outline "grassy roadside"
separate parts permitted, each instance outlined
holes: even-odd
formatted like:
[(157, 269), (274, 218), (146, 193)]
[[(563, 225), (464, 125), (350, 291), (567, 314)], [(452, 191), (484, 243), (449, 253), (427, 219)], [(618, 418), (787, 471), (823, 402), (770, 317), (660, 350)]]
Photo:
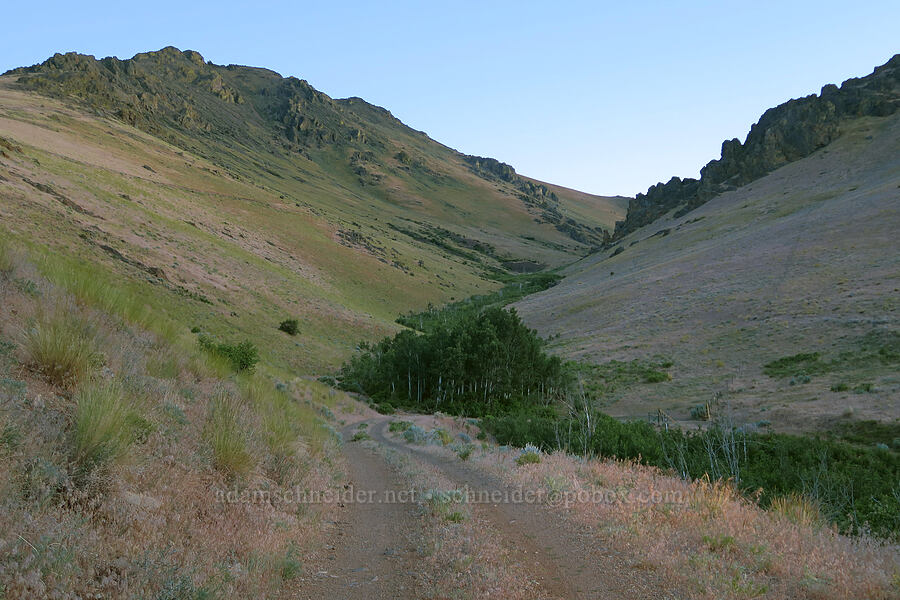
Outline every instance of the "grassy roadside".
[[(480, 469), (511, 486), (533, 492), (536, 497), (544, 498), (549, 511), (590, 533), (597, 545), (631, 555), (634, 569), (650, 571), (672, 583), (673, 588), (692, 590), (691, 597), (742, 600), (761, 597), (777, 599), (812, 598), (894, 598), (900, 591), (900, 554), (896, 545), (865, 535), (846, 537), (827, 524), (815, 506), (798, 496), (789, 497), (765, 510), (743, 496), (728, 482), (686, 481), (667, 472), (632, 461), (577, 457), (561, 452), (546, 453), (534, 448), (521, 450), (484, 441), (463, 459), (473, 468)], [(446, 416), (399, 415), (391, 422), (399, 440), (409, 440), (400, 430), (416, 427), (424, 431), (441, 429), (453, 437), (472, 434), (472, 425), (468, 420)], [(433, 453), (447, 460), (463, 460), (455, 447), (436, 442), (416, 445), (417, 451)]]
[(4, 236), (0, 242), (0, 456), (0, 597), (213, 598), (236, 596), (293, 597), (302, 566), (296, 557), (319, 546), (327, 507), (306, 511), (278, 503), (226, 503), (221, 495), (231, 490), (264, 489), (272, 495), (295, 487), (325, 489), (333, 485), (341, 469), (337, 438), (327, 426), (338, 395), (319, 384), (289, 377), (264, 362), (251, 372), (236, 373), (230, 364), (200, 350), (187, 325), (160, 308), (148, 308), (147, 299), (126, 283), (63, 268), (39, 255), (34, 259)]

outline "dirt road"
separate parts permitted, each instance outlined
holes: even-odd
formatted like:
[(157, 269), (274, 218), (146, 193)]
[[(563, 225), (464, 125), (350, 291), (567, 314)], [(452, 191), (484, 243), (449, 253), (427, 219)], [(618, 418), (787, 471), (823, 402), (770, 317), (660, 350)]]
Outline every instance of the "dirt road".
[[(489, 522), (516, 564), (522, 566), (539, 587), (541, 596), (568, 599), (685, 598), (684, 594), (670, 589), (653, 572), (641, 568), (635, 558), (605, 545), (603, 537), (594, 531), (575, 526), (551, 508), (542, 504), (502, 502), (474, 504), (472, 509)], [(424, 564), (416, 552), (425, 525), (414, 504), (385, 504), (376, 502), (346, 505), (347, 520), (338, 524), (339, 537), (335, 544), (330, 567), (315, 577), (304, 590), (304, 597), (319, 598), (330, 592), (339, 598), (422, 598), (427, 592), (416, 587), (417, 575)], [(472, 464), (429, 452), (425, 447), (406, 444), (387, 432), (389, 418), (369, 419), (368, 432), (375, 442), (434, 467), (458, 486), (476, 492), (512, 492), (496, 477)], [(371, 491), (380, 496), (386, 490), (403, 488), (396, 475), (378, 454), (360, 444), (348, 443), (345, 447), (351, 470), (351, 485), (357, 489)], [(345, 428), (345, 439), (357, 430), (355, 424)]]

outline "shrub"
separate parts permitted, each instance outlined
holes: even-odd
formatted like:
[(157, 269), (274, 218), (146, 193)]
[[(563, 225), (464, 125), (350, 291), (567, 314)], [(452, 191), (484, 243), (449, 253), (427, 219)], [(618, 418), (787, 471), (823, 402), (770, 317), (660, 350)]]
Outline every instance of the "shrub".
[(411, 444), (422, 444), (427, 440), (428, 436), (422, 428), (416, 425), (412, 425), (403, 432), (404, 439)]
[(474, 449), (474, 445), (469, 443), (465, 443), (461, 444), (455, 444), (452, 448), (454, 451), (462, 461), (467, 461), (470, 457)]
[(135, 425), (143, 423), (125, 398), (121, 387), (114, 383), (87, 385), (78, 391), (75, 399), (76, 403), (71, 443), (72, 459), (81, 475), (99, 468), (103, 468), (123, 456), (141, 432)]
[(392, 421), (389, 425), (389, 432), (404, 432), (410, 428), (413, 424), (407, 421)]
[(536, 464), (541, 462), (541, 450), (537, 447), (531, 444), (527, 444), (522, 450), (516, 460), (517, 465)]
[(390, 415), (395, 413), (396, 411), (392, 404), (388, 402), (383, 402), (375, 405), (375, 410), (379, 413), (385, 415)]
[(707, 404), (698, 404), (690, 408), (690, 415), (691, 419), (696, 420), (702, 420), (704, 421), (709, 420), (710, 416), (709, 410)]
[(225, 359), (229, 362), (233, 370), (237, 372), (252, 372), (259, 360), (258, 350), (253, 343), (249, 341), (245, 341), (235, 345), (217, 342), (211, 337), (201, 334), (198, 338), (198, 342), (201, 348), (205, 351)]
[(832, 385), (830, 389), (834, 392), (845, 392), (850, 390), (849, 385), (844, 382), (839, 382)]
[(359, 442), (373, 439), (368, 433), (364, 431), (357, 431), (352, 437), (350, 441), (353, 442)]
[(289, 335), (294, 336), (299, 333), (299, 323), (297, 319), (286, 319), (280, 323), (278, 329), (283, 332), (287, 333)]
[(439, 444), (443, 446), (447, 446), (453, 442), (453, 437), (450, 433), (443, 429), (436, 429), (429, 432), (428, 442), (436, 445)]
[(244, 433), (244, 429), (240, 419), (240, 412), (236, 401), (225, 394), (221, 394), (211, 401), (208, 419), (203, 433), (211, 446), (215, 467), (229, 478), (241, 477), (249, 473), (254, 465)]
[(442, 490), (432, 489), (424, 492), (424, 500), (432, 515), (440, 517), (448, 521), (456, 523), (462, 522), (465, 518), (465, 514), (460, 509), (465, 502), (466, 496), (464, 492), (460, 490)]
[(764, 373), (770, 377), (776, 378), (803, 375), (808, 376), (825, 372), (829, 369), (829, 365), (822, 360), (819, 352), (802, 353), (778, 359), (767, 363), (763, 368)]
[(39, 316), (34, 325), (24, 333), (24, 344), (28, 364), (52, 383), (61, 386), (71, 386), (84, 379), (91, 370), (102, 362), (102, 357), (97, 350), (94, 336), (90, 326), (83, 321), (66, 314), (60, 310), (50, 316), (44, 315)]

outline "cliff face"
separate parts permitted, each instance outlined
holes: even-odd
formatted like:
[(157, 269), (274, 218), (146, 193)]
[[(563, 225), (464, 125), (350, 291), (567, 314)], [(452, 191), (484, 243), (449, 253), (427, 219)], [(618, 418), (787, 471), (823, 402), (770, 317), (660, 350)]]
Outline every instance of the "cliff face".
[(789, 101), (765, 112), (752, 128), (743, 144), (737, 138), (723, 142), (720, 159), (709, 162), (701, 171), (700, 179), (674, 177), (666, 183), (653, 186), (644, 194), (638, 194), (629, 204), (626, 220), (616, 223), (615, 237), (619, 238), (651, 222), (673, 209), (678, 208), (676, 215), (683, 215), (717, 195), (749, 183), (786, 164), (804, 158), (833, 141), (839, 134), (842, 121), (856, 117), (873, 116), (881, 117), (891, 115), (900, 108), (900, 53), (868, 76), (846, 80), (840, 87), (833, 84), (826, 85), (819, 94)]

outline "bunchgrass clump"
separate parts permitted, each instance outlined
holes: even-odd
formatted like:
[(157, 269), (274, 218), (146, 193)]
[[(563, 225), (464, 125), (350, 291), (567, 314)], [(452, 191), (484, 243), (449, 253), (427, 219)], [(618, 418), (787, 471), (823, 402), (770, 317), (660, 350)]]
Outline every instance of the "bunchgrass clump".
[(33, 370), (40, 373), (53, 384), (66, 387), (74, 385), (86, 378), (92, 369), (100, 365), (102, 357), (98, 351), (95, 336), (90, 325), (81, 319), (58, 309), (51, 315), (39, 315), (33, 325), (25, 331), (23, 343), (27, 356), (26, 360)]
[(792, 493), (788, 495), (776, 498), (771, 502), (770, 509), (773, 512), (780, 515), (789, 521), (804, 528), (809, 527), (817, 529), (823, 527), (827, 522), (818, 505), (812, 500), (807, 497), (797, 493)]
[(71, 455), (79, 473), (84, 474), (106, 467), (123, 456), (137, 437), (134, 425), (141, 421), (119, 385), (107, 382), (86, 385), (77, 392), (75, 399), (76, 404), (71, 439)]
[(457, 523), (461, 522), (465, 520), (466, 514), (463, 509), (467, 497), (463, 491), (454, 489), (448, 490), (431, 489), (426, 491), (423, 496), (424, 502), (433, 516), (438, 517), (450, 522)]
[(14, 263), (11, 249), (9, 243), (3, 236), (0, 240), (0, 278), (6, 278), (10, 277), (14, 269)]
[(204, 433), (212, 449), (214, 464), (217, 469), (229, 478), (238, 478), (246, 475), (254, 468), (254, 462), (244, 431), (244, 427), (241, 421), (239, 405), (236, 400), (223, 393), (214, 398), (210, 404), (209, 414)]

